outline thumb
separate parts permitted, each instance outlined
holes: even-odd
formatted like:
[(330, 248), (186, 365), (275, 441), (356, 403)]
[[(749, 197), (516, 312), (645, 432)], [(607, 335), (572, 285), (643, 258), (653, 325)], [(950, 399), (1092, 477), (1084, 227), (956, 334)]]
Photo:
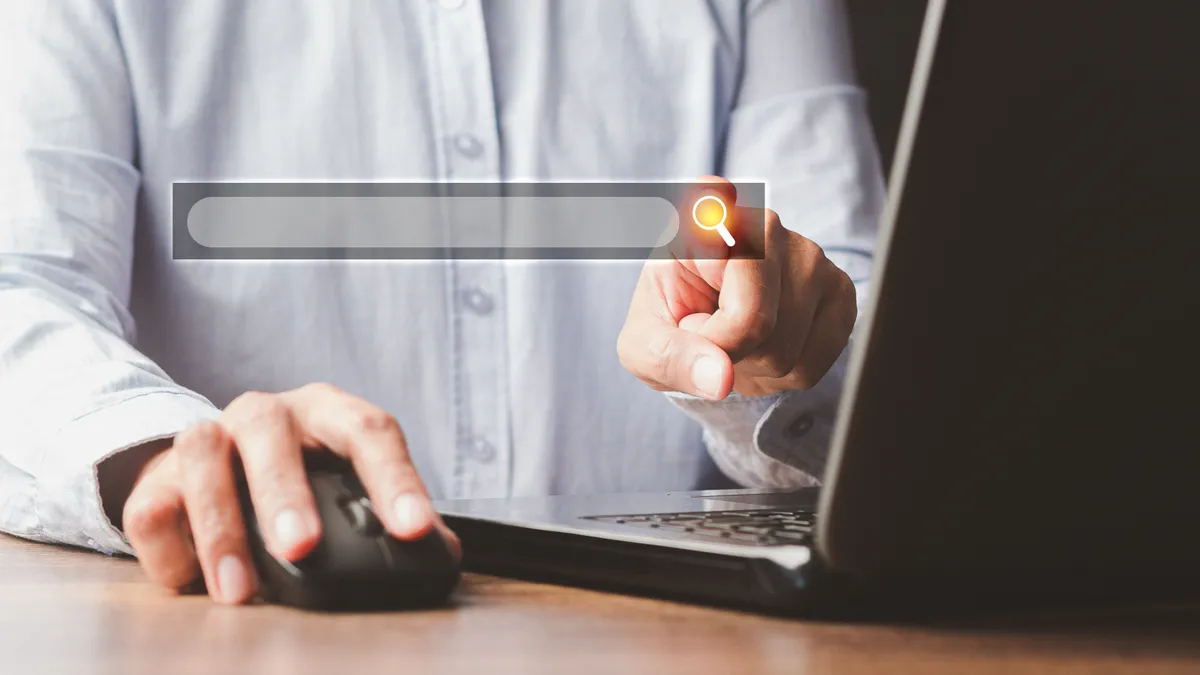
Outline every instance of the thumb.
[(664, 328), (671, 336), (665, 339), (669, 351), (666, 355), (666, 371), (668, 380), (663, 383), (672, 389), (711, 400), (721, 400), (728, 396), (733, 387), (734, 373), (733, 364), (728, 354), (713, 343), (698, 334), (679, 327)]
[(723, 400), (732, 390), (734, 375), (732, 362), (727, 354), (713, 343), (696, 333), (665, 322), (657, 322), (634, 344), (630, 344), (626, 335), (626, 343), (620, 351), (623, 363), (634, 375), (663, 389), (686, 393), (710, 400)]
[[(732, 389), (734, 377), (734, 368), (730, 355), (714, 343), (699, 334), (704, 325), (711, 316), (707, 313), (695, 313), (682, 318), (679, 325), (681, 330), (700, 338), (700, 342), (704, 343), (703, 352), (697, 356), (705, 361), (698, 360), (692, 364), (691, 373), (694, 390), (689, 393), (716, 400), (724, 399)], [(708, 390), (716, 395), (710, 396), (699, 392)]]

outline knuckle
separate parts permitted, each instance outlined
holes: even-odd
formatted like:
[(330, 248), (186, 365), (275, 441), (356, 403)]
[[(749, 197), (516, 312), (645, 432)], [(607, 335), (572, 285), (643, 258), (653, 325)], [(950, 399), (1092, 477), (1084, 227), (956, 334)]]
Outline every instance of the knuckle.
[(123, 526), (129, 536), (134, 539), (146, 539), (175, 524), (180, 513), (178, 501), (159, 493), (141, 494), (135, 492), (128, 501), (123, 512)]
[(356, 433), (399, 435), (401, 431), (400, 425), (395, 417), (384, 410), (372, 407), (363, 407), (355, 410), (352, 414), (351, 424)]
[(312, 394), (325, 396), (332, 395), (340, 395), (345, 393), (342, 389), (328, 382), (314, 382), (302, 386), (298, 391), (305, 394)]
[(830, 262), (822, 246), (821, 246), (815, 241), (806, 239), (809, 246), (810, 254), (818, 261), (823, 263)]
[(196, 542), (197, 549), (207, 554), (210, 558), (214, 556), (216, 552), (229, 550), (235, 546), (240, 539), (236, 522), (231, 518), (224, 514), (222, 509), (208, 509), (200, 513), (190, 514), (190, 522)]
[(212, 448), (225, 444), (228, 438), (226, 431), (219, 423), (213, 420), (203, 420), (196, 423), (177, 437), (173, 444), (175, 448), (183, 450), (185, 454), (208, 454)]
[(231, 409), (253, 407), (263, 400), (270, 397), (270, 394), (261, 391), (249, 390), (239, 395), (232, 400), (227, 408)]
[(832, 279), (831, 287), (839, 294), (844, 294), (848, 292), (854, 292), (854, 287), (852, 281), (847, 273), (843, 270), (830, 262), (827, 267), (830, 271), (830, 275)]
[(230, 407), (235, 408), (235, 412), (248, 421), (256, 421), (283, 416), (287, 414), (287, 407), (278, 396), (259, 392), (249, 392), (237, 398)]

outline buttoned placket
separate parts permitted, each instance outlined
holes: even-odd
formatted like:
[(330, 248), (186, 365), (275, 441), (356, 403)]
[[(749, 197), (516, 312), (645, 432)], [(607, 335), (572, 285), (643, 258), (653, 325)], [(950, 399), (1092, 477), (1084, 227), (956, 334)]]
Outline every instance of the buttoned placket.
[[(503, 265), (499, 260), (459, 260), (452, 258), (445, 263), (451, 325), (455, 437), (452, 489), (454, 496), (506, 496), (511, 484), (511, 462)], [(485, 24), (480, 0), (429, 0), (433, 40), (432, 63), (439, 152), (446, 181), (497, 181), (501, 178), (499, 134)], [(455, 240), (455, 228), (478, 227), (478, 223), (455, 223), (452, 214), (447, 223), (450, 241)], [(499, 250), (501, 221), (495, 224), (496, 259), (500, 257)]]

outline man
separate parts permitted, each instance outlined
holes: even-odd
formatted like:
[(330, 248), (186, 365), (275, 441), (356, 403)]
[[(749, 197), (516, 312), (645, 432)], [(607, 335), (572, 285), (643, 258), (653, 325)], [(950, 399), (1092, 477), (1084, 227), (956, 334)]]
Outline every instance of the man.
[[(718, 484), (714, 466), (743, 485), (805, 485), (819, 477), (842, 374), (841, 354), (861, 300), (882, 188), (861, 91), (854, 86), (842, 10), (838, 0), (585, 0), (221, 1), (58, 0), (7, 3), (0, 11), (8, 62), (0, 92), (0, 368), (0, 529), (28, 538), (136, 554), (151, 580), (176, 589), (202, 575), (214, 600), (239, 604), (256, 592), (229, 464), (234, 452), (242, 460), (271, 552), (294, 561), (313, 547), (321, 531), (302, 472), (301, 449), (322, 447), (351, 458), (390, 533), (409, 539), (441, 526), (428, 498), (696, 488)], [(236, 262), (171, 260), (169, 186), (176, 180), (688, 180), (707, 174), (765, 180), (778, 218), (768, 219), (764, 260), (619, 262), (381, 261)]]

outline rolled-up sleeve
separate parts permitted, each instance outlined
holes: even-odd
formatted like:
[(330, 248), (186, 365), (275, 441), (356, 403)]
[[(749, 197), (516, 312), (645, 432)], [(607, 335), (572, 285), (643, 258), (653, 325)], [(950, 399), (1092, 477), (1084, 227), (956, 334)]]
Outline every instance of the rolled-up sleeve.
[[(769, 206), (779, 213), (784, 226), (815, 242), (855, 282), (860, 312), (869, 293), (869, 273), (884, 196), (883, 176), (866, 106), (866, 94), (856, 84), (845, 12), (842, 0), (752, 0), (745, 5), (745, 44), (742, 82), (728, 124), (721, 174), (733, 179), (766, 181)], [(823, 472), (846, 368), (849, 349), (813, 389), (757, 398), (734, 396), (719, 403), (671, 394), (671, 399), (705, 428), (706, 445), (715, 462), (735, 481), (753, 487), (804, 487), (818, 482)]]
[(132, 346), (135, 327), (128, 309), (133, 251), (133, 233), (140, 176), (133, 164), (136, 146), (131, 95), (119, 39), (108, 4), (100, 0), (56, 0), (52, 2), (16, 2), (0, 4), (0, 46), (7, 66), (0, 71), (0, 296), (0, 427), (6, 436), (0, 446), (0, 530), (27, 538), (128, 553), (128, 544), (105, 516), (97, 482), (97, 463), (116, 452), (171, 435), (216, 411), (206, 399), (174, 384), (160, 368)]

